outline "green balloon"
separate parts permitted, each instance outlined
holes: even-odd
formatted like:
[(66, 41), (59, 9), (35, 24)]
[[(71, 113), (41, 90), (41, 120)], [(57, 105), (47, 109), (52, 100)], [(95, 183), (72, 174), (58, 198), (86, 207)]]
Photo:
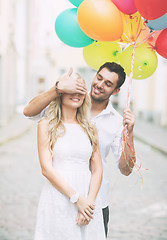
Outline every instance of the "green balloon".
[(71, 3), (77, 7), (84, 1), (82, 0), (69, 0)]
[(100, 66), (104, 64), (106, 62), (119, 62), (119, 55), (122, 52), (121, 47), (117, 42), (98, 42), (94, 41), (91, 45), (88, 46), (83, 48), (83, 56), (86, 63), (92, 68), (96, 70), (98, 70)]
[[(154, 49), (149, 45), (144, 43), (136, 47), (135, 52), (134, 60), (133, 73), (133, 79), (145, 79), (151, 76), (155, 71), (157, 67), (158, 61), (158, 59)], [(127, 75), (129, 76), (131, 71), (132, 57), (133, 50), (133, 46), (131, 45), (122, 52), (119, 56), (120, 63), (123, 68), (124, 68)]]
[(78, 23), (77, 16), (77, 8), (71, 8), (73, 9), (68, 9), (59, 14), (56, 20), (55, 25), (55, 30), (57, 35), (60, 39), (63, 42), (68, 45), (72, 47), (84, 47), (90, 45), (94, 40), (88, 37), (81, 29)]

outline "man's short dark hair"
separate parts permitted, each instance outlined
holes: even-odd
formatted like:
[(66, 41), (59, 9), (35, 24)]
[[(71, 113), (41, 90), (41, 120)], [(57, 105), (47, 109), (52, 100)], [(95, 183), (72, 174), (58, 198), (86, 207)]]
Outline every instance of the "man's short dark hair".
[(117, 84), (116, 89), (121, 87), (124, 82), (125, 82), (126, 74), (123, 67), (121, 65), (114, 62), (107, 62), (105, 63), (101, 66), (100, 67), (97, 72), (98, 74), (103, 68), (107, 68), (110, 72), (114, 72), (118, 74), (118, 80)]

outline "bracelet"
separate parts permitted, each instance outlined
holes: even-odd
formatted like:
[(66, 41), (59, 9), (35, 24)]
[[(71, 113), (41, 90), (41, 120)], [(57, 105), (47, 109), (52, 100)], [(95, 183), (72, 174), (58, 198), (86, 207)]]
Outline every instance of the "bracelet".
[(75, 193), (77, 194), (72, 195), (70, 199), (71, 204), (72, 203), (76, 203), (78, 201), (79, 197), (79, 193)]
[(57, 94), (60, 96), (63, 95), (59, 92), (58, 88), (58, 85), (59, 81), (58, 80), (55, 84)]

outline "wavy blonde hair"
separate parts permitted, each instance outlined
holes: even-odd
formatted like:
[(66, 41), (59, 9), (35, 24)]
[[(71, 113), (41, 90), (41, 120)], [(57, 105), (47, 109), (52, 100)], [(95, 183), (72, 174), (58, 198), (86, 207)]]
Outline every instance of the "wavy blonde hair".
[[(58, 96), (57, 98), (50, 103), (46, 113), (48, 121), (49, 121), (49, 130), (48, 128), (51, 150), (52, 150), (58, 138), (59, 137), (63, 136), (65, 133), (65, 127), (62, 120), (62, 101), (61, 96)], [(95, 127), (90, 121), (89, 115), (90, 105), (90, 98), (86, 93), (83, 103), (77, 110), (76, 117), (77, 121), (89, 138), (93, 148), (94, 152), (97, 146), (97, 140), (95, 132)], [(79, 74), (78, 73), (78, 77), (81, 78)]]

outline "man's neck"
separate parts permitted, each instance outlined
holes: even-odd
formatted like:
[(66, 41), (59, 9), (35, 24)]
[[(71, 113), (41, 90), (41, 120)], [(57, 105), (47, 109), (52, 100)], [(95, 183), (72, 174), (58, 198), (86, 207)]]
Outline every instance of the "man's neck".
[(102, 102), (100, 102), (96, 101), (91, 98), (91, 116), (92, 118), (96, 116), (102, 112), (106, 107), (108, 103), (109, 100), (108, 99)]

